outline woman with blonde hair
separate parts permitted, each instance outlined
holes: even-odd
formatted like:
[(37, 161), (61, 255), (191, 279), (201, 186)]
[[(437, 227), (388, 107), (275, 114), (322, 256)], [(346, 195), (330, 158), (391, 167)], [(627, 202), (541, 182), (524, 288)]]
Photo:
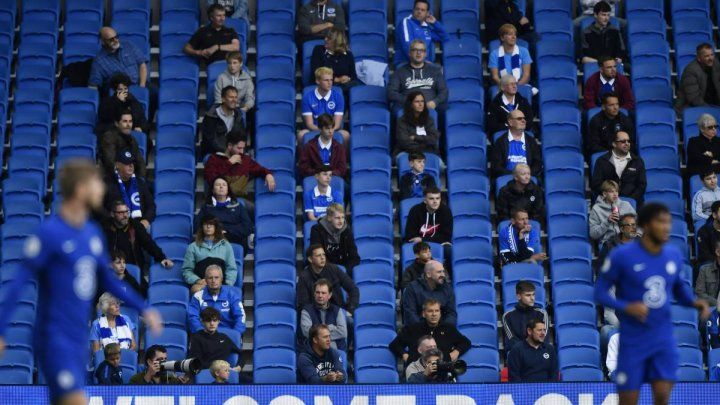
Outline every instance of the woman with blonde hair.
[(338, 86), (342, 89), (346, 98), (350, 87), (359, 84), (355, 68), (355, 61), (352, 53), (349, 49), (347, 37), (341, 28), (332, 27), (328, 32), (324, 39), (324, 45), (317, 45), (313, 50), (311, 58), (311, 71), (315, 72), (318, 67), (330, 67), (333, 71), (333, 85)]

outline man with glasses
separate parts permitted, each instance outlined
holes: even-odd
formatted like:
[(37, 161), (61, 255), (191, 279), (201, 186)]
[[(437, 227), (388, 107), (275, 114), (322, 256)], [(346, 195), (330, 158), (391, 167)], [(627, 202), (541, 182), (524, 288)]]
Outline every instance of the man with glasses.
[(88, 82), (88, 86), (102, 89), (108, 86), (110, 78), (117, 73), (124, 73), (130, 78), (132, 83), (145, 88), (148, 84), (149, 74), (147, 64), (148, 61), (142, 51), (137, 48), (131, 41), (121, 41), (116, 31), (110, 27), (104, 27), (99, 32), (100, 40), (102, 47), (95, 57), (93, 61)]
[(612, 56), (603, 55), (598, 58), (599, 71), (591, 75), (588, 79), (585, 87), (583, 104), (586, 109), (594, 108), (600, 106), (601, 98), (605, 93), (613, 92), (618, 95), (621, 109), (632, 110), (635, 108), (635, 102), (629, 79), (625, 76), (617, 71), (617, 62)]
[(132, 385), (173, 385), (186, 383), (182, 379), (178, 378), (174, 373), (162, 370), (161, 364), (168, 361), (167, 349), (161, 345), (153, 345), (145, 350), (145, 370), (138, 373), (132, 376), (128, 382)]
[(602, 110), (590, 119), (588, 131), (588, 136), (585, 143), (588, 155), (589, 156), (595, 153), (608, 151), (617, 132), (622, 131), (627, 132), (633, 140), (634, 138), (634, 125), (631, 119), (620, 110), (620, 100), (618, 95), (613, 92), (607, 92), (601, 97), (602, 101)]
[(398, 112), (403, 106), (407, 96), (411, 91), (421, 91), (425, 98), (427, 108), (445, 111), (448, 97), (448, 90), (441, 66), (427, 61), (426, 58), (427, 46), (421, 39), (411, 41), (409, 48), (410, 52), (410, 63), (399, 66), (391, 76), (388, 86), (388, 98), (392, 104), (393, 111)]
[(688, 178), (694, 175), (699, 175), (709, 168), (720, 174), (720, 138), (717, 137), (718, 131), (718, 124), (714, 116), (707, 113), (702, 113), (696, 122), (699, 130), (699, 136), (694, 136), (694, 134), (686, 134), (685, 136), (690, 138), (687, 145), (687, 165), (685, 174)]
[(642, 204), (647, 184), (645, 166), (642, 158), (630, 153), (631, 144), (629, 133), (622, 131), (616, 133), (612, 146), (612, 150), (599, 157), (595, 163), (591, 179), (591, 188), (596, 196), (602, 194), (602, 183), (607, 180), (612, 180), (619, 184), (619, 192), (620, 196), (634, 199), (639, 207)]
[(527, 122), (532, 124), (533, 120), (533, 113), (529, 101), (518, 92), (518, 83), (516, 78), (511, 74), (504, 74), (500, 79), (500, 87), (501, 91), (494, 97), (487, 108), (486, 129), (488, 134), (495, 134), (496, 132), (508, 130), (508, 114), (516, 109), (522, 111)]
[(425, 46), (429, 51), (429, 60), (434, 61), (434, 51), (433, 42), (448, 42), (450, 38), (442, 24), (432, 15), (428, 0), (415, 0), (412, 13), (401, 20), (396, 30), (396, 39), (395, 44), (399, 44), (402, 46), (396, 46), (396, 51), (394, 57), (394, 62), (396, 66), (412, 58), (411, 52), (412, 43), (416, 40), (422, 41)]
[(687, 107), (694, 107), (710, 105), (720, 105), (720, 64), (716, 60), (714, 50), (714, 45), (707, 43), (700, 43), (696, 49), (696, 58), (689, 63), (682, 71), (680, 84), (677, 96), (676, 107), (679, 111)]
[(636, 221), (637, 223), (637, 217), (635, 213), (630, 213), (620, 216), (618, 223), (620, 232), (613, 238), (604, 243), (598, 255), (599, 258), (598, 263), (602, 263), (612, 249), (620, 245), (630, 242), (635, 239), (638, 235)]
[(532, 176), (539, 176), (542, 172), (542, 164), (541, 149), (535, 138), (525, 132), (526, 128), (526, 118), (524, 112), (516, 109), (510, 112), (507, 119), (508, 130), (507, 135), (501, 134), (494, 141), (490, 154), (491, 167), (495, 177), (512, 174), (514, 169), (517, 164), (522, 163), (526, 164), (530, 167)]

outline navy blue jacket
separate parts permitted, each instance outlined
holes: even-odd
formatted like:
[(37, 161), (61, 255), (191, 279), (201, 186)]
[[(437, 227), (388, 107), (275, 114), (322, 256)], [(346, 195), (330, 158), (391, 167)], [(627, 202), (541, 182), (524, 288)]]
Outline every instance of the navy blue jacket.
[(421, 321), (420, 314), (422, 310), (423, 303), (430, 298), (438, 300), (441, 306), (441, 318), (444, 323), (455, 325), (457, 321), (457, 317), (454, 293), (451, 285), (448, 281), (438, 287), (434, 290), (430, 290), (426, 278), (422, 277), (412, 282), (402, 293), (403, 321), (403, 325), (410, 325)]
[(195, 230), (200, 224), (200, 220), (206, 216), (211, 215), (218, 219), (226, 232), (226, 237), (229, 242), (242, 245), (244, 249), (244, 253), (248, 251), (248, 236), (254, 232), (254, 226), (245, 206), (234, 201), (224, 206), (218, 206), (210, 204), (204, 205), (195, 219)]
[(549, 382), (558, 380), (558, 363), (556, 351), (552, 345), (548, 343), (543, 343), (536, 349), (529, 345), (526, 339), (515, 345), (508, 355), (509, 382)]
[(304, 350), (298, 356), (297, 366), (298, 378), (298, 383), (304, 383), (319, 384), (323, 383), (322, 378), (331, 371), (339, 371), (344, 374), (343, 383), (347, 381), (347, 373), (339, 351), (331, 348), (321, 357), (312, 349), (310, 343), (304, 347)]
[(95, 371), (94, 375), (97, 381), (98, 385), (123, 385), (122, 375), (122, 371), (120, 367), (114, 367), (105, 360), (99, 364)]

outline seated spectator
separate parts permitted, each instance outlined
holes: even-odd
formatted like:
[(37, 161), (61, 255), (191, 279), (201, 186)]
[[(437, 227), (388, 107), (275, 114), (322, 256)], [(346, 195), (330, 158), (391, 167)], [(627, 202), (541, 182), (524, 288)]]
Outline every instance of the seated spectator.
[(713, 170), (708, 167), (705, 171), (701, 173), (701, 178), (704, 186), (694, 194), (692, 201), (692, 217), (694, 222), (703, 221), (707, 221), (711, 215), (711, 207), (714, 202), (720, 200), (720, 189), (717, 183), (717, 176)]
[[(618, 222), (619, 224), (620, 233), (613, 238), (605, 242), (601, 248), (598, 257), (598, 263), (603, 263), (605, 258), (606, 258), (611, 250), (617, 246), (633, 241), (638, 237), (637, 226), (637, 218), (636, 214), (633, 213), (629, 214), (621, 215)], [(614, 325), (618, 326), (617, 317), (615, 320)], [(607, 308), (604, 310), (612, 310), (614, 315), (614, 310)]]
[(231, 368), (229, 363), (224, 360), (216, 360), (211, 363), (209, 369), (210, 373), (214, 380), (211, 384), (229, 384), (229, 377)]
[(537, 319), (532, 319), (528, 321), (526, 330), (527, 338), (515, 345), (508, 355), (509, 382), (549, 382), (558, 381), (558, 361), (556, 352), (554, 348), (551, 344), (545, 342), (547, 331), (546, 325), (543, 320)]
[(224, 264), (224, 275), (225, 283), (230, 286), (234, 286), (236, 282), (238, 274), (233, 250), (230, 243), (226, 238), (222, 226), (217, 218), (209, 216), (201, 219), (201, 226), (197, 227), (194, 241), (188, 245), (185, 255), (182, 267), (182, 274), (185, 282), (191, 286), (191, 293), (193, 294), (205, 288), (207, 284), (205, 279), (201, 278), (205, 273), (208, 264), (212, 263), (219, 264), (215, 261), (205, 261), (209, 258), (218, 259)]
[(334, 125), (333, 118), (327, 114), (321, 114), (317, 120), (320, 133), (318, 135), (302, 146), (298, 163), (301, 176), (305, 177), (315, 175), (317, 168), (326, 165), (331, 167), (333, 176), (337, 176), (344, 178), (348, 174), (347, 155), (347, 151), (342, 143), (336, 141), (333, 136), (334, 130)]
[(248, 0), (207, 0), (207, 6), (210, 6), (214, 4), (219, 4), (223, 6), (225, 10), (227, 16), (231, 18), (238, 19), (243, 19), (248, 21)]
[(221, 224), (225, 233), (225, 236), (230, 243), (242, 245), (245, 252), (247, 252), (254, 234), (254, 225), (244, 205), (239, 203), (231, 193), (229, 186), (229, 181), (223, 177), (217, 177), (212, 184), (212, 190), (205, 205), (201, 208), (196, 218), (195, 228), (199, 227), (199, 219), (211, 216), (217, 218)]
[[(242, 352), (228, 335), (218, 331), (221, 319), (221, 311), (213, 306), (207, 306), (199, 313), (203, 328), (191, 334), (188, 347), (188, 358), (195, 358), (200, 360), (202, 369), (209, 368), (215, 360), (227, 360), (233, 353), (241, 356)], [(242, 306), (238, 299), (238, 303), (231, 303), (232, 306), (239, 306), (242, 312)], [(198, 294), (197, 293), (190, 302), (195, 304)], [(238, 366), (232, 370), (239, 372), (242, 367)], [(215, 274), (221, 277), (221, 273), (218, 269)], [(232, 309), (222, 308), (225, 312), (232, 311)], [(242, 323), (237, 321), (236, 325)], [(219, 292), (222, 292), (222, 285)]]
[(139, 282), (127, 271), (126, 264), (126, 257), (123, 251), (117, 250), (113, 250), (110, 255), (111, 259), (110, 267), (112, 268), (113, 272), (117, 278), (125, 282), (127, 286), (123, 286), (124, 289), (130, 288), (143, 297), (146, 297), (146, 289), (140, 286)]
[(215, 264), (211, 264), (205, 269), (203, 283), (203, 288), (193, 293), (188, 306), (188, 318), (189, 330), (193, 333), (198, 332), (204, 329), (205, 319), (214, 318), (216, 314), (205, 314), (208, 316), (203, 319), (203, 314), (207, 308), (214, 308), (218, 313), (219, 326), (236, 330), (241, 334), (246, 330), (245, 321), (245, 312), (242, 303), (242, 298), (234, 286), (223, 285), (223, 272), (221, 266)]
[(448, 42), (450, 38), (444, 27), (431, 12), (428, 0), (415, 0), (411, 15), (406, 16), (400, 20), (399, 25), (396, 30), (394, 63), (396, 67), (412, 58), (412, 49), (411, 44), (416, 40), (422, 41), (426, 49), (430, 49), (431, 60), (434, 54), (433, 42)]
[(710, 167), (716, 173), (720, 172), (720, 138), (717, 137), (718, 128), (718, 124), (715, 118), (710, 114), (704, 113), (699, 118), (697, 124), (700, 132), (699, 136), (691, 136), (691, 134), (685, 134), (689, 139), (687, 149), (687, 164), (686, 173), (687, 177), (701, 174), (706, 168)]
[(173, 385), (185, 383), (186, 379), (181, 379), (172, 372), (162, 370), (161, 364), (168, 361), (167, 349), (161, 345), (152, 345), (145, 350), (144, 359), (144, 365), (145, 369), (132, 376), (129, 382), (132, 385)]
[(528, 281), (522, 280), (516, 283), (516, 295), (517, 303), (514, 308), (504, 313), (502, 317), (502, 322), (504, 334), (504, 346), (506, 354), (518, 343), (524, 340), (528, 337), (527, 330), (527, 325), (530, 320), (535, 319), (542, 321), (545, 325), (549, 324), (547, 311), (536, 305), (536, 288), (534, 284)]
[(350, 88), (361, 83), (357, 77), (354, 54), (349, 50), (348, 41), (343, 29), (334, 27), (328, 30), (324, 38), (324, 45), (318, 45), (313, 48), (311, 59), (311, 71), (315, 71), (321, 67), (326, 67), (332, 69), (333, 73), (333, 84), (341, 88), (346, 99), (348, 98)]
[(608, 377), (611, 381), (615, 381), (615, 372), (617, 368), (617, 361), (619, 350), (619, 343), (620, 333), (618, 332), (612, 335), (609, 339), (607, 347), (606, 362), (605, 362), (608, 373)]
[(715, 251), (716, 243), (720, 238), (720, 201), (716, 201), (711, 206), (712, 221), (708, 220), (697, 232), (697, 238), (698, 258), (697, 263), (701, 264), (713, 261), (715, 258)]
[(706, 300), (710, 307), (716, 307), (718, 302), (718, 295), (720, 292), (720, 241), (715, 242), (714, 256), (712, 262), (705, 263), (699, 267), (698, 275), (695, 284), (695, 292), (698, 298)]
[(578, 17), (574, 18), (574, 25), (576, 28), (581, 26), (582, 21), (584, 20), (593, 18), (594, 14), (594, 6), (598, 3), (602, 1), (608, 3), (611, 9), (610, 13), (611, 17), (616, 18), (620, 21), (621, 26), (626, 23), (624, 20), (617, 18), (616, 7), (616, 3), (620, 3), (621, 0), (580, 0), (579, 3)]
[(508, 128), (508, 114), (515, 110), (519, 110), (523, 113), (526, 120), (526, 126), (528, 122), (532, 126), (534, 116), (529, 101), (518, 92), (518, 83), (516, 78), (510, 74), (503, 74), (499, 81), (500, 92), (494, 96), (487, 108), (487, 115), (485, 122), (487, 133), (492, 135), (500, 131), (506, 131)]
[(141, 177), (146, 178), (146, 164), (140, 150), (138, 142), (132, 134), (133, 120), (131, 111), (125, 110), (115, 117), (114, 127), (105, 131), (99, 138), (98, 153), (101, 165), (106, 175), (114, 172), (116, 160), (122, 151), (125, 160), (134, 165), (134, 171)]
[(320, 324), (311, 327), (309, 333), (309, 342), (302, 350), (298, 356), (297, 365), (298, 383), (314, 384), (329, 383), (344, 383), (348, 380), (345, 372), (345, 368), (339, 351), (331, 347), (331, 334), (329, 328), (325, 325)]
[(227, 65), (227, 69), (220, 74), (215, 81), (214, 90), (214, 100), (216, 104), (223, 99), (222, 93), (223, 89), (229, 86), (233, 87), (237, 90), (236, 107), (245, 114), (254, 107), (255, 103), (254, 85), (249, 72), (243, 69), (243, 57), (241, 52), (238, 51), (228, 52), (226, 59)]
[(499, 29), (500, 46), (496, 49), (490, 50), (488, 65), (492, 79), (495, 85), (501, 86), (501, 77), (507, 74), (512, 75), (517, 81), (517, 85), (525, 85), (529, 83), (531, 71), (531, 66), (533, 61), (527, 48), (517, 45), (517, 29), (511, 24), (505, 23)]
[(425, 172), (425, 166), (426, 158), (423, 152), (408, 152), (408, 159), (411, 170), (403, 174), (400, 179), (400, 200), (411, 198), (422, 198), (426, 190), (430, 188), (437, 188), (434, 176)]
[(309, 332), (312, 326), (324, 324), (330, 329), (331, 347), (335, 349), (346, 351), (347, 349), (348, 328), (344, 310), (331, 302), (333, 292), (331, 283), (324, 279), (319, 279), (314, 286), (314, 302), (311, 304), (306, 304), (301, 311), (300, 322), (301, 342), (307, 342), (309, 338)]
[(114, 172), (107, 172), (105, 178), (107, 192), (105, 196), (105, 203), (106, 207), (116, 201), (123, 201), (129, 210), (129, 218), (136, 219), (149, 231), (152, 222), (156, 216), (156, 207), (153, 194), (150, 191), (146, 179), (141, 175), (136, 175), (135, 169), (134, 156), (130, 149), (118, 151), (114, 165)]
[[(326, 256), (323, 246), (319, 244), (311, 244), (307, 251), (308, 265), (298, 274), (297, 293), (297, 303), (298, 309), (302, 309), (306, 305), (314, 303), (315, 284), (318, 280), (323, 279), (327, 280), (332, 286), (332, 291), (337, 292), (330, 297), (332, 303), (342, 308), (351, 314), (353, 313), (359, 302), (359, 290), (350, 276), (341, 270), (337, 265), (327, 262)], [(346, 302), (344, 295), (348, 297)], [(340, 291), (344, 290), (345, 294)]]
[(116, 343), (109, 343), (103, 347), (104, 359), (96, 368), (93, 374), (96, 380), (98, 385), (123, 385), (122, 372), (120, 367), (121, 351), (120, 345)]
[(88, 86), (103, 90), (107, 87), (112, 76), (118, 73), (122, 73), (126, 75), (130, 78), (131, 84), (136, 84), (142, 87), (146, 87), (149, 78), (148, 61), (143, 53), (130, 40), (121, 42), (118, 34), (112, 27), (102, 27), (99, 33), (101, 48), (93, 60), (88, 82)]
[(116, 117), (126, 111), (130, 111), (132, 115), (133, 130), (149, 134), (150, 126), (145, 116), (145, 111), (143, 105), (128, 91), (131, 84), (131, 80), (125, 73), (116, 73), (111, 78), (109, 84), (114, 94), (105, 97), (101, 100), (98, 111), (98, 121), (95, 129), (96, 135), (101, 135), (107, 131), (114, 128)]
[(628, 61), (627, 52), (621, 33), (619, 29), (609, 24), (612, 11), (611, 6), (605, 1), (598, 1), (593, 8), (593, 14), (595, 22), (584, 29), (581, 36), (582, 50), (582, 63), (597, 63), (601, 55), (606, 55), (614, 59), (617, 64), (621, 64), (625, 61)]
[(437, 345), (435, 339), (430, 335), (424, 335), (418, 340), (417, 345), (417, 352), (419, 353), (419, 357), (415, 362), (409, 363), (405, 369), (405, 379), (407, 380), (411, 375), (419, 372), (423, 372), (425, 368), (422, 362), (422, 355), (427, 351), (433, 349), (437, 349)]
[(321, 245), (326, 253), (326, 260), (332, 263), (339, 265), (344, 266), (350, 276), (353, 274), (353, 268), (360, 263), (360, 259), (352, 230), (346, 221), (346, 217), (343, 206), (337, 203), (332, 203), (327, 208), (327, 215), (323, 217), (311, 228), (310, 239), (310, 244), (317, 244)]
[(90, 332), (90, 338), (91, 348), (93, 353), (111, 343), (115, 343), (119, 345), (121, 349), (136, 350), (136, 343), (133, 331), (137, 328), (132, 322), (129, 317), (121, 314), (120, 304), (119, 300), (109, 293), (105, 293), (100, 296), (98, 307), (102, 315), (97, 319), (93, 321)]
[(508, 264), (526, 262), (535, 263), (547, 259), (547, 255), (541, 251), (539, 230), (532, 227), (526, 210), (521, 208), (516, 208), (511, 211), (510, 224), (505, 228), (499, 230), (498, 240), (500, 260), (502, 266)]
[(346, 29), (345, 16), (343, 6), (329, 0), (311, 0), (305, 4), (299, 9), (297, 17), (298, 30), (301, 36), (302, 41), (317, 39), (323, 39), (329, 32), (333, 28), (342, 32)]
[(425, 266), (429, 261), (433, 260), (430, 246), (425, 242), (418, 242), (413, 245), (413, 249), (415, 260), (409, 265), (405, 269), (402, 274), (400, 291), (402, 291), (414, 281), (420, 278), (424, 274)]
[(450, 209), (441, 201), (441, 191), (437, 187), (433, 188), (427, 188), (424, 193), (424, 201), (412, 207), (408, 215), (405, 230), (405, 237), (406, 241), (411, 243), (426, 242), (432, 242), (450, 246), (452, 237), (453, 219)]
[(318, 124), (318, 117), (323, 114), (327, 114), (333, 117), (334, 122), (333, 131), (339, 132), (342, 136), (345, 144), (349, 144), (349, 132), (343, 129), (343, 121), (345, 106), (345, 102), (343, 94), (341, 90), (333, 87), (333, 70), (324, 66), (315, 70), (315, 78), (317, 86), (315, 89), (308, 89), (303, 95), (301, 103), (302, 115), (303, 121), (305, 128), (298, 131), (298, 143), (301, 143), (303, 137), (307, 132), (314, 131), (320, 131)]
[(598, 58), (599, 71), (591, 75), (587, 80), (585, 87), (583, 98), (584, 109), (588, 109), (600, 106), (602, 94), (613, 92), (619, 97), (620, 107), (630, 110), (635, 109), (635, 102), (629, 79), (625, 76), (617, 71), (617, 62), (611, 56), (603, 55)]
[(619, 198), (619, 186), (614, 180), (607, 180), (602, 183), (601, 188), (602, 193), (597, 199), (590, 212), (589, 219), (589, 233), (592, 240), (597, 242), (601, 245), (616, 237), (620, 232), (619, 221), (621, 216), (628, 214), (635, 214), (635, 210), (630, 203)]
[(445, 374), (438, 372), (438, 363), (443, 362), (443, 354), (437, 349), (428, 349), (422, 356), (420, 360), (420, 364), (423, 369), (422, 371), (412, 374), (407, 378), (407, 382), (411, 384), (438, 383), (443, 383), (454, 382), (454, 377), (449, 373)]
[(436, 127), (436, 125), (429, 113), (424, 94), (419, 91), (412, 91), (407, 96), (405, 101), (403, 115), (396, 120), (396, 140), (395, 155), (401, 152), (419, 152), (439, 154), (439, 142), (440, 134)]
[(238, 108), (238, 92), (234, 86), (226, 86), (221, 93), (221, 103), (210, 108), (206, 113), (203, 119), (201, 131), (202, 135), (202, 150), (204, 155), (222, 152), (227, 144), (227, 139), (230, 134), (237, 134), (242, 138), (246, 138), (245, 126), (242, 114)]
[(602, 104), (601, 111), (590, 119), (588, 127), (588, 137), (586, 141), (588, 155), (600, 152), (605, 152), (610, 151), (617, 132), (622, 131), (630, 135), (632, 141), (635, 137), (635, 128), (631, 119), (620, 110), (618, 97), (614, 92), (609, 92), (601, 95)]
[(226, 14), (225, 8), (221, 5), (217, 4), (212, 4), (207, 8), (207, 13), (210, 23), (199, 28), (185, 45), (183, 49), (184, 53), (200, 58), (205, 60), (207, 65), (220, 60), (225, 60), (229, 52), (240, 51), (240, 44), (237, 33), (233, 28), (225, 26)]
[(493, 144), (490, 153), (491, 166), (495, 177), (499, 176), (511, 174), (515, 166), (519, 163), (526, 163), (531, 169), (531, 175), (538, 176), (542, 174), (542, 164), (541, 149), (535, 138), (526, 132), (526, 118), (524, 114), (521, 110), (514, 110), (508, 113), (508, 132), (507, 136), (502, 135), (497, 138)]
[(421, 40), (417, 39), (412, 41), (409, 48), (410, 52), (410, 58), (409, 63), (398, 66), (390, 77), (387, 89), (388, 100), (391, 104), (391, 110), (396, 113), (403, 107), (409, 93), (413, 91), (421, 91), (425, 97), (426, 108), (443, 111), (447, 108), (448, 90), (441, 66), (430, 62), (426, 60), (427, 45)]
[(455, 325), (457, 321), (454, 292), (451, 283), (446, 281), (447, 275), (442, 263), (432, 260), (426, 263), (423, 276), (413, 281), (408, 287), (403, 290), (401, 299), (403, 316), (403, 325), (408, 326), (422, 321), (420, 317), (423, 311), (423, 306), (427, 300), (432, 298), (440, 304), (441, 308), (441, 316), (447, 324)]
[(326, 215), (327, 207), (334, 203), (343, 203), (341, 190), (333, 190), (330, 184), (332, 176), (332, 170), (329, 164), (316, 168), (315, 178), (318, 184), (313, 188), (304, 190), (303, 194), (304, 210), (309, 221), (316, 221)]
[[(716, 349), (720, 348), (720, 311), (716, 308), (711, 309), (711, 315), (707, 322), (707, 337), (706, 339), (708, 348), (712, 349)], [(718, 372), (718, 366), (714, 365), (712, 366), (716, 373)], [(710, 381), (718, 381), (717, 379), (713, 380)]]
[(501, 188), (497, 197), (495, 206), (497, 213), (499, 219), (510, 219), (510, 213), (517, 208), (521, 208), (526, 210), (531, 220), (535, 220), (540, 222), (544, 222), (545, 217), (544, 194), (542, 188), (533, 182), (530, 173), (530, 168), (527, 164), (518, 163), (513, 170), (513, 179)]
[(676, 109), (681, 110), (688, 107), (708, 106), (706, 105), (716, 106), (720, 105), (720, 63), (717, 62), (714, 51), (714, 45), (707, 43), (702, 43), (696, 47), (696, 59), (692, 60), (682, 71), (680, 85), (677, 90)]
[(596, 161), (590, 184), (593, 192), (597, 195), (602, 194), (602, 183), (607, 180), (612, 180), (619, 184), (619, 196), (633, 198), (638, 205), (642, 205), (646, 188), (646, 175), (644, 162), (641, 157), (634, 155), (630, 153), (631, 141), (628, 133), (619, 130), (616, 134), (613, 144), (612, 150), (601, 156)]
[(499, 29), (503, 24), (511, 24), (517, 29), (520, 38), (526, 40), (532, 46), (538, 38), (537, 34), (534, 32), (534, 28), (528, 18), (524, 15), (524, 11), (519, 9), (517, 2), (513, 0), (485, 0), (485, 31), (488, 37), (488, 41), (498, 39)]

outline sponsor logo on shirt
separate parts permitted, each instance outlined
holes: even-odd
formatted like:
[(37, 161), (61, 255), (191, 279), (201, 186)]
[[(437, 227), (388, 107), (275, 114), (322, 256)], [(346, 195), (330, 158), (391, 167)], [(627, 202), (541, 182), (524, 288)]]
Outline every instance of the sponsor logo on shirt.
[(434, 84), (434, 78), (423, 78), (421, 79), (417, 78), (415, 79), (411, 78), (407, 78), (405, 82), (405, 87), (407, 90), (418, 89), (431, 89)]

